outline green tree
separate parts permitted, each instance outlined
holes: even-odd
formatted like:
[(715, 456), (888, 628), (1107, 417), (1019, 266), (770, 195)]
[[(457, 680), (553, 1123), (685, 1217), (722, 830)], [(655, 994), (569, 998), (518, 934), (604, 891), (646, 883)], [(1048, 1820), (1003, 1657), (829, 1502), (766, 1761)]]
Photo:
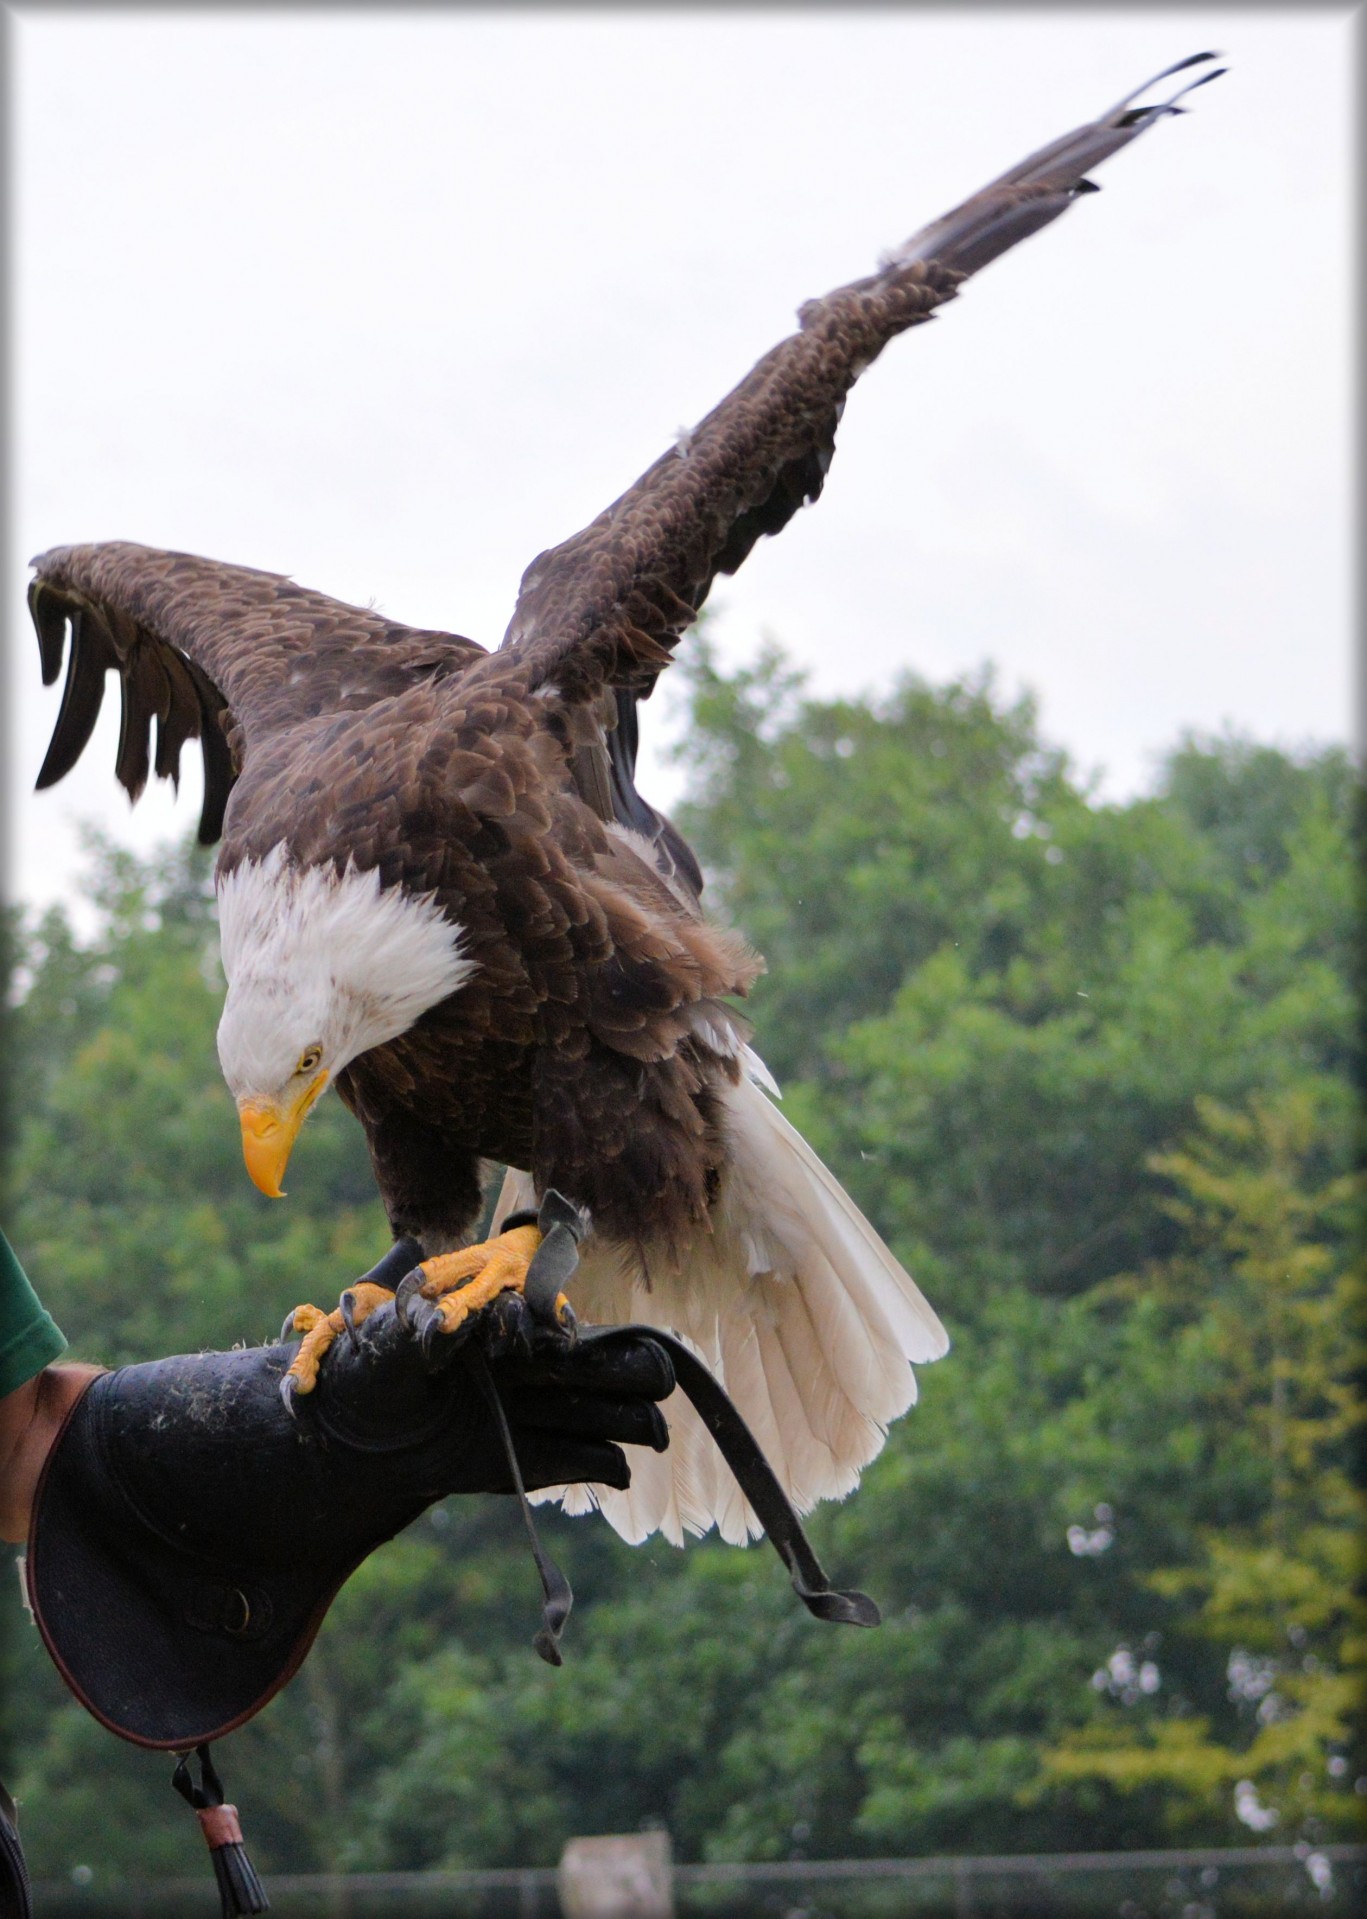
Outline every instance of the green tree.
[[(625, 1547), (600, 1523), (543, 1519), (578, 1594), (562, 1673), (529, 1652), (538, 1599), (514, 1512), (495, 1501), (449, 1501), (372, 1559), (341, 1595), (303, 1675), (233, 1742), (224, 1760), (265, 1869), (552, 1861), (570, 1833), (666, 1822), (682, 1855), (739, 1857), (1163, 1844), (1173, 1833), (1247, 1838), (1234, 1801), (1278, 1810), (1277, 1835), (1348, 1830), (1367, 1762), (1343, 1735), (1343, 1701), (1361, 1656), (1361, 1624), (1341, 1596), (1351, 1533), (1349, 1412), (1354, 929), (1347, 761), (1220, 740), (1182, 742), (1151, 797), (1104, 806), (1039, 739), (1029, 702), (1004, 703), (986, 675), (936, 690), (910, 679), (877, 701), (813, 702), (776, 655), (728, 677), (703, 652), (692, 677), (685, 829), (703, 854), (711, 897), (770, 958), (749, 1009), (788, 1108), (942, 1309), (955, 1341), (851, 1501), (812, 1516), (816, 1545), (836, 1577), (875, 1592), (886, 1614), (879, 1633), (833, 1632), (803, 1614), (768, 1549)], [(386, 1238), (359, 1133), (336, 1101), (320, 1105), (280, 1207), (247, 1184), (212, 1044), (221, 993), (203, 858), (181, 852), (145, 865), (105, 848), (96, 858), (97, 935), (78, 943), (60, 915), (16, 931), (10, 1233), (80, 1355), (112, 1361), (268, 1335), (298, 1299), (331, 1299)], [(121, 1748), (68, 1702), (28, 1627), (16, 1625), (7, 1654), (25, 1826), (44, 1876), (87, 1862), (108, 1878), (198, 1868), (198, 1837), (165, 1788), (166, 1762)]]
[(1116, 1282), (1111, 1291), (1143, 1299), (1164, 1315), (1169, 1346), (1193, 1394), (1186, 1418), (1202, 1439), (1192, 1471), (1225, 1478), (1233, 1510), (1193, 1531), (1185, 1562), (1147, 1573), (1149, 1588), (1173, 1601), (1174, 1633), (1213, 1648), (1223, 1667), (1227, 1697), (1216, 1712), (1198, 1713), (1180, 1696), (1144, 1720), (1108, 1709), (1046, 1754), (1046, 1773), (1055, 1780), (1104, 1780), (1120, 1794), (1159, 1786), (1172, 1829), (1209, 1825), (1212, 1800), (1226, 1797), (1230, 1816), (1260, 1831), (1280, 1825), (1312, 1837), (1347, 1834), (1362, 1826), (1351, 1785), (1367, 1760), (1357, 1715), (1367, 1664), (1367, 1614), (1358, 1584), (1362, 1502), (1350, 1473), (1363, 1416), (1357, 1390), (1362, 1297), (1350, 1226), (1357, 1184), (1344, 1175), (1316, 1184), (1325, 1155), (1314, 1101), (1295, 1091), (1242, 1114), (1203, 1100), (1200, 1132), (1185, 1149), (1154, 1161), (1176, 1190), (1168, 1209), (1184, 1228), (1184, 1251), (1136, 1281)]

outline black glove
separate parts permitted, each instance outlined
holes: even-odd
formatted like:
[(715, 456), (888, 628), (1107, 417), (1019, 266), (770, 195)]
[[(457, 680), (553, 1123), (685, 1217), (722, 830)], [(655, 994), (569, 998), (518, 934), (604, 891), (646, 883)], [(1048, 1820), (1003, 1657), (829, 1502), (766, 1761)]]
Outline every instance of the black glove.
[(216, 1738), (252, 1716), (298, 1668), (339, 1586), (367, 1555), (446, 1493), (514, 1490), (488, 1378), (505, 1410), (523, 1480), (531, 1488), (586, 1479), (623, 1488), (630, 1480), (621, 1444), (665, 1448), (668, 1433), (655, 1403), (674, 1388), (671, 1363), (653, 1340), (619, 1332), (569, 1348), (556, 1340), (542, 1356), (518, 1340), (499, 1358), (475, 1342), (455, 1349), (436, 1372), (386, 1304), (330, 1351), (315, 1390), (293, 1418), (278, 1395), (293, 1344), (170, 1358), (101, 1375), (78, 1402), (48, 1461), (34, 1506), (27, 1567), (34, 1614), (50, 1651), (76, 1696), (110, 1729), (142, 1745), (179, 1750)]

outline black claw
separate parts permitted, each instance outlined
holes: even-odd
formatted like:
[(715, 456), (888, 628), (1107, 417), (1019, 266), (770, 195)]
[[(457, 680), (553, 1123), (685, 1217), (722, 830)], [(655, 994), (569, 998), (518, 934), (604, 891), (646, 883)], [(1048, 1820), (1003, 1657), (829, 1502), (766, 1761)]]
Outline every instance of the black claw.
[(433, 1371), (444, 1367), (458, 1348), (463, 1345), (473, 1327), (474, 1321), (468, 1319), (453, 1329), (449, 1328), (437, 1303), (424, 1298), (413, 1310), (409, 1328), (417, 1338), (424, 1361)]
[(513, 1352), (531, 1355), (534, 1323), (524, 1300), (516, 1293), (506, 1292), (499, 1295), (479, 1317), (482, 1342), (487, 1356), (491, 1358), (501, 1358)]
[(353, 1289), (348, 1288), (340, 1294), (339, 1308), (353, 1351), (360, 1353), (360, 1340), (355, 1316), (356, 1304), (356, 1296)]
[(297, 1421), (299, 1416), (297, 1402), (298, 1384), (297, 1377), (286, 1371), (280, 1382), (279, 1393), (282, 1404), (292, 1420)]
[(295, 1325), (295, 1310), (293, 1307), (287, 1314), (282, 1326), (280, 1337), (280, 1343), (285, 1342), (296, 1336)]
[(435, 1366), (438, 1354), (438, 1343), (442, 1337), (444, 1326), (442, 1316), (435, 1304), (428, 1302), (418, 1328), (418, 1341), (424, 1361), (431, 1366)]
[(424, 1276), (420, 1268), (413, 1268), (398, 1281), (394, 1300), (396, 1316), (400, 1324), (412, 1334), (418, 1330), (414, 1318), (413, 1303), (415, 1296), (420, 1296)]

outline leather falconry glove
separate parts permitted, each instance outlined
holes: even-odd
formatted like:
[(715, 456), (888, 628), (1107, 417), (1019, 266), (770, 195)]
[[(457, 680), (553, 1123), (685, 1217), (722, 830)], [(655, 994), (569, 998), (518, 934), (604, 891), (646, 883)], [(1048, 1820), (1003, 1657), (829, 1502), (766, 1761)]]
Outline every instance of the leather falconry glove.
[[(682, 1341), (653, 1327), (586, 1328), (569, 1341), (553, 1304), (576, 1263), (580, 1218), (557, 1194), (547, 1194), (538, 1219), (544, 1238), (521, 1297), (507, 1294), (481, 1313), (479, 1336), (432, 1342), (400, 1320), (405, 1278), (419, 1251), (401, 1240), (366, 1279), (400, 1293), (358, 1323), (342, 1301), (350, 1337), (335, 1342), (302, 1417), (282, 1387), (298, 1343), (173, 1358), (98, 1376), (77, 1403), (50, 1454), (34, 1502), (27, 1562), (31, 1607), (45, 1643), (72, 1691), (107, 1728), (139, 1745), (182, 1754), (173, 1783), (198, 1813), (228, 1917), (268, 1909), (207, 1747), (257, 1713), (299, 1668), (339, 1587), (367, 1555), (448, 1492), (517, 1492), (546, 1598), (536, 1649), (553, 1664), (571, 1600), (568, 1584), (539, 1546), (524, 1491), (576, 1482), (626, 1487), (631, 1480), (622, 1445), (668, 1446), (668, 1429), (656, 1403), (681, 1388), (717, 1442), (810, 1612), (833, 1623), (876, 1625), (879, 1611), (864, 1595), (832, 1588), (770, 1466), (725, 1393)], [(197, 1748), (199, 1784), (190, 1777), (189, 1751)]]
[[(491, 1358), (477, 1341), (457, 1349), (437, 1372), (385, 1304), (331, 1352), (306, 1418), (292, 1418), (278, 1391), (294, 1344), (169, 1358), (100, 1375), (77, 1403), (49, 1457), (34, 1504), (27, 1563), (33, 1617), (72, 1692), (107, 1728), (144, 1747), (183, 1751), (226, 1734), (255, 1714), (298, 1669), (339, 1587), (368, 1554), (446, 1493), (516, 1491), (501, 1429), (505, 1419), (527, 1488), (580, 1481), (626, 1486), (630, 1480), (622, 1444), (665, 1448), (668, 1432), (656, 1405), (675, 1385), (671, 1363), (651, 1338), (629, 1336), (537, 1353), (520, 1328), (509, 1352)], [(391, 1258), (411, 1265), (413, 1252), (400, 1246)]]

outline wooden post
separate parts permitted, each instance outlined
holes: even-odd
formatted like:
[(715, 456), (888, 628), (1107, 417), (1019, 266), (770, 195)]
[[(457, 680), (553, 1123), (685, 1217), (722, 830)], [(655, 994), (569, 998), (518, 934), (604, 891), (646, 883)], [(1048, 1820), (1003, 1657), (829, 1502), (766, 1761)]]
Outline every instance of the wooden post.
[(670, 1839), (666, 1831), (652, 1831), (635, 1834), (577, 1838), (567, 1843), (557, 1872), (557, 1890), (565, 1919), (674, 1919)]

